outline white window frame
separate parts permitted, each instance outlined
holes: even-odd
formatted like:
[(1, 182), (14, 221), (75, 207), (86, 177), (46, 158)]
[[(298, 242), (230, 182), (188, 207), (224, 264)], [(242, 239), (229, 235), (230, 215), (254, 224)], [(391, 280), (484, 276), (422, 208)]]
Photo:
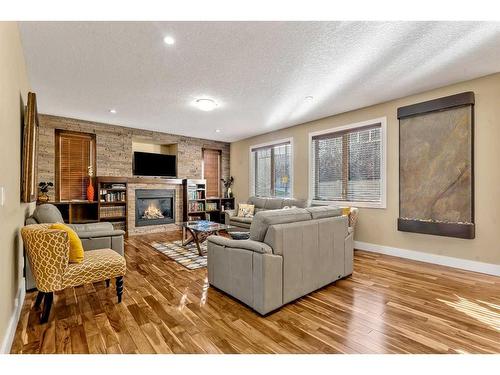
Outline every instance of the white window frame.
[[(309, 156), (308, 173), (309, 186), (308, 191), (309, 198), (314, 205), (346, 205), (364, 208), (375, 208), (386, 209), (387, 187), (387, 118), (385, 117), (378, 118), (323, 130), (309, 133), (309, 141), (308, 145), (309, 149), (308, 156)], [(313, 137), (320, 135), (355, 129), (379, 123), (381, 124), (381, 180), (381, 198), (379, 202), (368, 202), (346, 201), (342, 200), (338, 201), (334, 200), (330, 201), (322, 200), (314, 200), (313, 184), (314, 172), (314, 158), (312, 144)]]
[(290, 158), (290, 198), (293, 198), (294, 174), (294, 142), (293, 137), (289, 137), (264, 143), (249, 146), (249, 196), (255, 196), (255, 178), (254, 157), (253, 159), (252, 149), (264, 147), (268, 147), (285, 143), (289, 142), (291, 147)]

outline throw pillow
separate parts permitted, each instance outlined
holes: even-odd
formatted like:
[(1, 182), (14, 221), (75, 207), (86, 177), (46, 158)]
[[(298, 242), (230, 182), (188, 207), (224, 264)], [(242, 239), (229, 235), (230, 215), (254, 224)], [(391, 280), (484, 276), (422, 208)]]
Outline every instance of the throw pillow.
[(238, 217), (244, 217), (249, 218), (253, 217), (254, 213), (255, 207), (254, 205), (246, 204), (239, 204), (238, 209)]
[(50, 225), (50, 229), (56, 229), (64, 231), (68, 234), (69, 241), (70, 245), (69, 258), (69, 263), (82, 263), (84, 256), (84, 251), (82, 243), (76, 232), (72, 229), (64, 224), (58, 223)]

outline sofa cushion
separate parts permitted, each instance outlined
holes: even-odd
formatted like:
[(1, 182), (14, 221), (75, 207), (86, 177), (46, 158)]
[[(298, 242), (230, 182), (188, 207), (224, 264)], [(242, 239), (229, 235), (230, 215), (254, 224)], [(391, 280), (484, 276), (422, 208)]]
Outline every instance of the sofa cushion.
[(248, 204), (250, 204), (254, 205), (256, 209), (258, 208), (260, 209), (265, 208), (265, 203), (266, 205), (267, 198), (253, 196), (248, 199)]
[(254, 211), (254, 215), (258, 213), (259, 212), (266, 211), (266, 209), (264, 208), (255, 208)]
[(268, 198), (265, 203), (264, 209), (265, 208), (267, 210), (275, 210), (283, 208), (283, 199), (281, 198)]
[(254, 216), (250, 229), (250, 239), (256, 241), (263, 241), (270, 225), (288, 223), (302, 221), (311, 220), (311, 214), (307, 210), (299, 208), (294, 209), (276, 210), (271, 210), (260, 212)]
[(342, 216), (343, 211), (342, 208), (331, 206), (318, 206), (314, 207), (310, 207), (305, 209), (311, 214), (312, 219), (318, 219), (331, 217)]
[(232, 225), (241, 228), (249, 229), (251, 225), (252, 219), (253, 218), (246, 218), (232, 217), (230, 220), (230, 225)]
[(43, 204), (38, 206), (37, 206), (33, 213), (33, 217), (39, 224), (46, 223), (64, 223), (63, 218), (59, 210), (55, 205), (49, 204)]
[(236, 216), (231, 218), (231, 220), (235, 222), (251, 224), (253, 219), (253, 217), (242, 217)]

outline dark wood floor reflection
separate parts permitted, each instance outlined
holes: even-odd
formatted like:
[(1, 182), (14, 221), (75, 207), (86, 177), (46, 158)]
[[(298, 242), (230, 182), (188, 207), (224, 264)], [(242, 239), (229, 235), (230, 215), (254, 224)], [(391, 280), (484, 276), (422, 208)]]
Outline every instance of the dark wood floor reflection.
[(180, 238), (180, 232), (128, 238), (126, 242), (127, 273), (123, 303), (118, 306), (113, 288), (106, 289), (104, 283), (91, 284), (57, 293), (48, 324), (39, 324), (36, 311), (32, 309), (35, 293), (29, 293), (26, 297), (11, 353), (460, 353), (464, 352), (483, 353), (500, 352), (500, 278), (359, 251), (355, 255), (355, 270), (352, 276), (304, 297), (263, 318), (231, 298), (207, 285), (205, 269), (189, 271), (151, 248), (148, 243), (154, 240), (171, 240)]

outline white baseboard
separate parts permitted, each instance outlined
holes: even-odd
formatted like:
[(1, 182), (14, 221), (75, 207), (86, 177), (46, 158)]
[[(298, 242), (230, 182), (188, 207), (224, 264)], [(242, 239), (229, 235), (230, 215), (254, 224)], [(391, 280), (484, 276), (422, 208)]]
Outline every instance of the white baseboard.
[(471, 271), (497, 276), (500, 276), (500, 264), (494, 264), (475, 261), (451, 257), (435, 254), (386, 246), (357, 241), (354, 241), (354, 248), (357, 249), (372, 252), (399, 257), (429, 263), (451, 267)]
[(10, 353), (11, 348), (20, 316), (21, 312), (24, 302), (26, 292), (25, 289), (25, 278), (22, 278), (15, 301), (14, 311), (9, 321), (0, 349), (0, 354), (6, 354)]

